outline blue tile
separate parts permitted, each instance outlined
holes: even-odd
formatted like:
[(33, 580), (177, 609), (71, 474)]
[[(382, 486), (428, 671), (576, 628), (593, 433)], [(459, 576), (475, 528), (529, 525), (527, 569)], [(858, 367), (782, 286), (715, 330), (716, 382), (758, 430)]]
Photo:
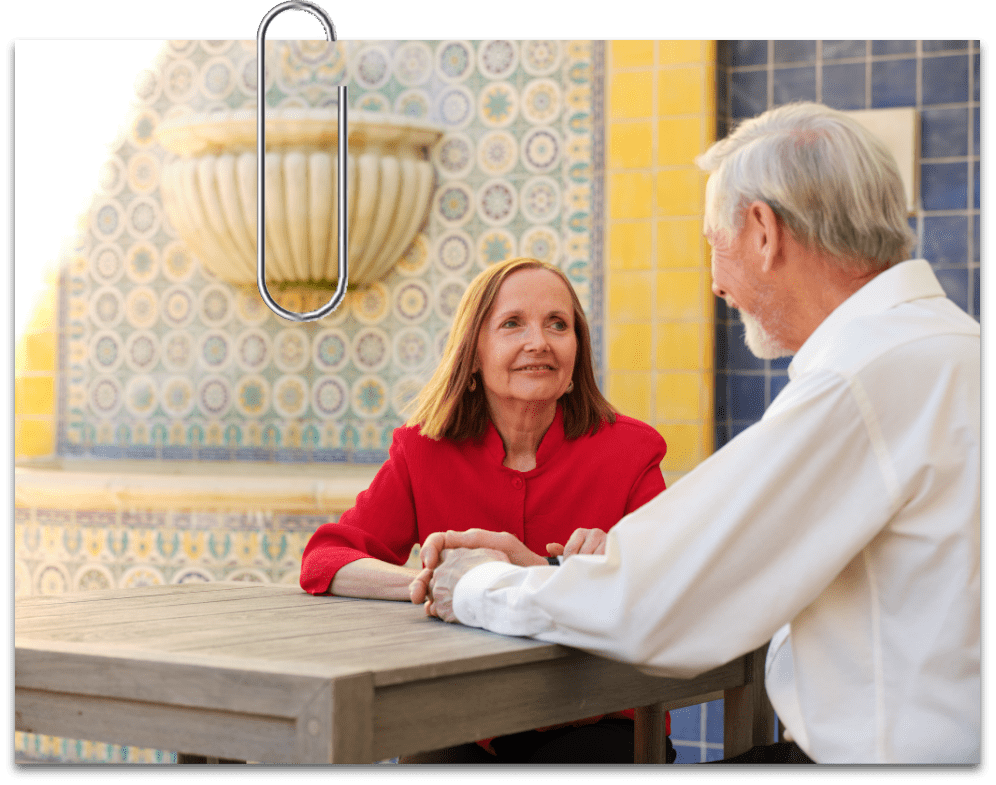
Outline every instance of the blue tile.
[(962, 156), (968, 155), (968, 132), (969, 112), (968, 108), (927, 108), (921, 112), (921, 154), (923, 158), (932, 158)]
[(702, 763), (701, 753), (701, 749), (699, 745), (694, 746), (682, 744), (675, 744), (676, 757), (673, 765), (695, 765)]
[(774, 68), (773, 93), (773, 102), (776, 106), (798, 101), (815, 101), (816, 95), (816, 68), (808, 65), (807, 67), (785, 68)]
[(714, 330), (715, 334), (715, 360), (717, 368), (728, 368), (730, 362), (728, 332), (727, 327), (723, 324), (717, 323)]
[(722, 699), (711, 701), (706, 704), (706, 742), (711, 743), (723, 743), (723, 726), (724, 704)]
[(866, 41), (833, 40), (833, 41), (822, 41), (822, 56), (824, 60), (866, 57)]
[[(715, 374), (714, 406), (715, 410), (715, 415), (718, 420), (725, 420), (729, 415), (729, 383), (728, 378), (729, 374), (724, 370), (718, 370)], [(725, 366), (720, 366), (720, 368), (725, 368)]]
[(772, 403), (776, 399), (779, 394), (789, 382), (789, 379), (787, 375), (780, 375), (776, 376), (772, 376), (770, 382), (770, 398)]
[(924, 210), (965, 210), (968, 205), (967, 185), (968, 177), (968, 165), (964, 163), (921, 164), (921, 202)]
[(717, 64), (721, 66), (727, 66), (731, 65), (732, 57), (732, 52), (734, 41), (726, 40), (717, 40)]
[(727, 333), (727, 347), (728, 367), (732, 370), (752, 370), (763, 371), (765, 367), (764, 360), (759, 359), (749, 351), (744, 338), (744, 326), (739, 320), (735, 320), (729, 327)]
[(916, 40), (876, 40), (872, 42), (872, 52), (873, 56), (903, 54), (916, 52)]
[(739, 40), (732, 42), (730, 54), (730, 62), (732, 66), (762, 65), (767, 63), (767, 40)]
[(916, 106), (916, 61), (911, 59), (878, 61), (872, 63), (872, 75), (871, 98), (872, 108)]
[(781, 357), (768, 361), (769, 370), (780, 371), (786, 370), (791, 362), (792, 357)]
[(968, 269), (938, 269), (934, 268), (935, 273), (948, 297), (967, 313), (969, 309), (968, 282)]
[(763, 71), (752, 71), (750, 72), (735, 72), (731, 73), (730, 98), (730, 113), (732, 118), (747, 118), (756, 116), (767, 109), (767, 74)]
[(980, 101), (980, 57), (978, 53), (972, 55), (973, 71), (974, 75), (973, 84), (973, 100), (977, 102)]
[(702, 741), (701, 709), (699, 705), (695, 705), (670, 711), (671, 725), (671, 735), (672, 741), (689, 741), (698, 743)]
[(980, 176), (981, 170), (979, 161), (975, 161), (973, 164), (973, 176), (974, 180), (973, 197), (973, 209), (980, 210), (980, 193), (981, 181)]
[(731, 437), (729, 430), (725, 422), (716, 422), (714, 429), (715, 431), (715, 450), (718, 450), (727, 444)]
[(831, 107), (842, 110), (865, 109), (865, 79), (866, 67), (864, 63), (850, 64), (824, 65), (822, 71), (823, 76), (822, 91), (822, 102)]
[(923, 105), (964, 102), (969, 100), (969, 57), (962, 55), (956, 56), (926, 57), (922, 59), (922, 101)]
[(922, 254), (933, 264), (942, 266), (947, 265), (968, 265), (968, 218), (964, 216), (954, 216), (934, 217), (926, 216), (924, 220), (924, 228), (922, 244)]
[(980, 136), (980, 112), (978, 107), (971, 107), (969, 110), (972, 117), (972, 127), (973, 137), (971, 153), (973, 155), (981, 155)]
[(765, 376), (757, 375), (732, 374), (729, 380), (730, 388), (730, 407), (732, 418), (736, 421), (757, 421), (762, 417), (766, 407), (765, 394)]
[(958, 51), (968, 49), (970, 43), (966, 40), (960, 41), (938, 41), (922, 40), (921, 44), (923, 52)]
[(713, 748), (709, 747), (711, 748), (706, 748), (706, 761), (708, 762), (722, 760), (724, 756), (724, 751), (720, 748)]
[(980, 230), (981, 220), (980, 216), (976, 215), (971, 217), (972, 225), (972, 237), (973, 241), (972, 246), (972, 261), (979, 263), (980, 261)]
[(735, 421), (731, 423), (730, 436), (731, 441), (744, 431), (755, 424), (760, 418), (755, 419)]
[(773, 44), (773, 63), (782, 63), (814, 62), (816, 56), (816, 42), (804, 40), (776, 40)]
[(981, 285), (980, 276), (980, 268), (976, 268), (972, 271), (973, 293), (973, 305), (974, 309), (971, 315), (973, 315), (977, 320), (981, 317), (980, 300)]

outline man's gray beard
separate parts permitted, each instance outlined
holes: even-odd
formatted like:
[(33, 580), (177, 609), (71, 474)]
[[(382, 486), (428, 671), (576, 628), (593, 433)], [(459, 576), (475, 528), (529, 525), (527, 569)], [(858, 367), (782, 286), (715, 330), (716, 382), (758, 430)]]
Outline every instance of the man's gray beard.
[(763, 329), (758, 320), (741, 310), (739, 316), (745, 327), (745, 341), (748, 348), (754, 356), (760, 359), (770, 360), (793, 355), (792, 351), (782, 346), (769, 334)]

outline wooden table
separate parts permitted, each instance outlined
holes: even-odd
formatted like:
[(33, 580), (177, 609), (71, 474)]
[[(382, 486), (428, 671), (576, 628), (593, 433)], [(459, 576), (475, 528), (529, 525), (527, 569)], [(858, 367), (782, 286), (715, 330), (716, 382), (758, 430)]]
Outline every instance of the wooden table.
[(305, 595), (297, 587), (239, 583), (203, 583), (22, 598), (15, 601), (15, 730), (233, 759), (275, 763), (363, 763), (569, 721), (638, 705), (636, 762), (659, 762), (663, 753), (663, 710), (725, 697), (725, 755), (772, 740), (772, 714), (763, 690), (763, 656), (753, 653), (690, 681), (647, 676), (633, 667), (560, 646), (443, 623), (410, 604)]

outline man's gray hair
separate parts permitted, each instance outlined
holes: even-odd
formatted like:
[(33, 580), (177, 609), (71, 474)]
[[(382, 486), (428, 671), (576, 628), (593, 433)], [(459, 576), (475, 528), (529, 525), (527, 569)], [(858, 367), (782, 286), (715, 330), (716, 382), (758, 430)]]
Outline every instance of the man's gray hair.
[(816, 103), (794, 103), (771, 110), (745, 122), (695, 160), (700, 168), (711, 173), (706, 205), (707, 228), (729, 238), (740, 232), (746, 207), (755, 200), (767, 203), (799, 242), (820, 248), (866, 271), (884, 269), (905, 259), (917, 240), (908, 225), (905, 193), (895, 159), (880, 140), (846, 114)]

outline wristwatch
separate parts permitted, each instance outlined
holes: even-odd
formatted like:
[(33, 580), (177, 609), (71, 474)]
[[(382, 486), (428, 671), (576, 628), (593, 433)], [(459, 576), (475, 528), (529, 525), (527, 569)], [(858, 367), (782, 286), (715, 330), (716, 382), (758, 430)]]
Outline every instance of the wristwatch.
[(552, 566), (560, 566), (561, 562), (561, 557), (555, 556), (546, 557), (548, 563)]

